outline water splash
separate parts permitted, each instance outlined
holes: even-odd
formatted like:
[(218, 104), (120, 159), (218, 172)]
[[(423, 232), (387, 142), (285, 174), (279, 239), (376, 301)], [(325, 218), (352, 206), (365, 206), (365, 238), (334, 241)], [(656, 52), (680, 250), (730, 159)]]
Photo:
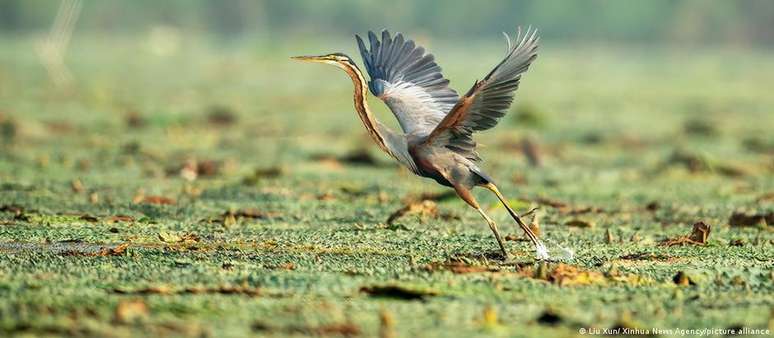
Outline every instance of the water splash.
[(559, 252), (557, 253), (556, 254), (555, 258), (559, 260), (569, 261), (573, 260), (575, 256), (575, 252), (571, 249), (560, 245), (558, 245)]
[(539, 260), (546, 260), (550, 258), (549, 252), (545, 245), (544, 245), (542, 241), (538, 240), (538, 242), (535, 247), (536, 253), (536, 258)]
[(563, 246), (552, 241), (545, 239), (553, 247), (550, 251), (540, 239), (535, 247), (535, 255), (538, 260), (548, 260), (567, 261), (574, 260), (575, 254), (573, 250), (569, 248)]

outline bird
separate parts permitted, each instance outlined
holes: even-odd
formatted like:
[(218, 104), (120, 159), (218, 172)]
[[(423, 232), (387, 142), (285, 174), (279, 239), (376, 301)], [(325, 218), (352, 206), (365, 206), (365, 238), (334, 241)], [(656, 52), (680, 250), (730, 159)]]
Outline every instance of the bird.
[[(449, 86), (449, 80), (444, 77), (432, 54), (401, 33), (393, 35), (384, 29), (380, 36), (369, 30), (367, 43), (357, 34), (355, 39), (369, 77), (368, 81), (352, 58), (340, 52), (313, 56), (293, 56), (295, 60), (333, 65), (343, 70), (350, 78), (354, 86), (354, 108), (370, 136), (377, 146), (414, 174), (434, 180), (441, 185), (453, 188), (456, 194), (483, 217), (493, 234), (505, 260), (511, 258), (495, 221), (483, 210), (471, 191), (476, 187), (482, 187), (492, 192), (533, 244), (537, 259), (548, 259), (548, 251), (542, 242), (511, 207), (492, 178), (480, 166), (482, 159), (476, 149), (474, 134), (495, 127), (511, 106), (522, 77), (536, 58), (539, 39), (536, 29), (529, 27), (525, 30), (519, 27), (514, 39), (504, 32), (508, 44), (504, 58), (481, 80), (477, 80), (462, 97)], [(403, 132), (396, 132), (376, 119), (368, 104), (367, 91), (384, 102), (395, 116)]]

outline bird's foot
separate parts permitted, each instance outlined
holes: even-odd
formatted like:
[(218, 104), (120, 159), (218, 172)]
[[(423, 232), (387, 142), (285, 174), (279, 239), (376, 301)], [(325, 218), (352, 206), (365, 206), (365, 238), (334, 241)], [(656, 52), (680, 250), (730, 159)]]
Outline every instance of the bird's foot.
[(501, 254), (502, 256), (501, 258), (503, 262), (508, 262), (512, 260), (513, 258), (513, 257), (509, 252), (505, 251), (504, 250)]

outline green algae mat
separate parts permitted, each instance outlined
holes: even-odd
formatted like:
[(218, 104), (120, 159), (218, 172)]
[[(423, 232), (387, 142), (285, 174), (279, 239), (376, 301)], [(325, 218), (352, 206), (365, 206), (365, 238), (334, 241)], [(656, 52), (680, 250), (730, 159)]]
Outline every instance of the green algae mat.
[[(774, 58), (765, 52), (546, 47), (522, 83), (515, 105), (497, 128), (478, 136), (485, 164), (513, 206), (523, 213), (538, 207), (528, 219), (554, 251), (561, 247), (574, 251), (573, 260), (536, 262), (528, 241), (488, 191), (475, 192), (505, 234), (513, 259), (503, 262), (489, 229), (477, 213), (444, 188), (401, 169), (371, 143), (352, 109), (350, 81), (335, 68), (292, 63), (287, 56), (323, 52), (331, 45), (356, 56), (352, 41), (316, 42), (300, 47), (257, 42), (239, 48), (187, 42), (177, 54), (154, 55), (139, 41), (118, 41), (109, 49), (98, 38), (75, 41), (67, 60), (75, 81), (55, 87), (35, 56), (32, 41), (1, 40), (0, 60), (0, 336), (191, 337), (304, 336), (456, 337), (497, 336), (555, 337), (628, 333), (670, 336), (753, 334), (774, 328), (774, 118), (774, 99), (767, 84), (774, 75)], [(431, 46), (453, 87), (463, 91), (498, 61), (501, 44), (474, 45), (487, 59), (470, 66), (471, 51), (439, 42)], [(380, 102), (372, 100), (382, 120), (396, 124)]]

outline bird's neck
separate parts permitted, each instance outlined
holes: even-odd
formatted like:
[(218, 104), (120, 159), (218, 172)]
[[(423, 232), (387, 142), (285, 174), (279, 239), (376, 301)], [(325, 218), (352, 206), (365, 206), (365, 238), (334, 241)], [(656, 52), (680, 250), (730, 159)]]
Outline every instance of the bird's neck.
[(386, 146), (384, 138), (379, 130), (385, 128), (373, 115), (367, 103), (367, 83), (361, 71), (355, 66), (349, 65), (345, 65), (341, 68), (349, 75), (353, 82), (354, 88), (354, 105), (359, 117), (367, 130), (370, 136), (382, 150), (392, 155)]

